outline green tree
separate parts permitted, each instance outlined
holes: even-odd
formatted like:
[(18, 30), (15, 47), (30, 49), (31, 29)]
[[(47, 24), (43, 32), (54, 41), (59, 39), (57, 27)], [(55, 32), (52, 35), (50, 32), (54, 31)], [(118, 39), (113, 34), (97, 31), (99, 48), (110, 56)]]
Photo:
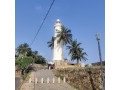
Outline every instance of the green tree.
[(83, 52), (83, 48), (80, 47), (80, 44), (82, 43), (77, 43), (77, 40), (75, 40), (71, 42), (69, 46), (67, 46), (67, 49), (69, 49), (69, 53), (71, 56), (71, 60), (77, 60), (77, 64), (79, 64), (79, 59), (81, 61), (82, 60), (86, 61), (87, 59), (85, 56), (87, 55), (86, 52)]
[(58, 33), (56, 38), (55, 36), (55, 39), (58, 38), (58, 43), (62, 42), (63, 44), (64, 45), (65, 45), (71, 42), (72, 41), (72, 37), (71, 30), (67, 28), (64, 26), (62, 26), (61, 29), (61, 31), (56, 32)]
[(46, 60), (43, 56), (39, 55), (38, 54), (37, 60), (34, 62), (38, 64), (44, 64), (42, 65), (46, 64)]
[(17, 48), (16, 50), (19, 56), (22, 55), (23, 56), (27, 56), (27, 55), (31, 50), (31, 49), (27, 43), (23, 43), (25, 44), (20, 44)]
[(33, 52), (31, 48), (30, 47), (27, 53), (27, 56), (32, 56), (32, 52)]
[(35, 62), (38, 58), (38, 51), (33, 51), (32, 54), (34, 64)]
[(51, 41), (47, 42), (49, 48), (50, 47), (52, 50), (54, 47), (54, 39), (56, 38), (52, 37)]
[(31, 64), (33, 60), (32, 61), (32, 57), (28, 57), (24, 56), (23, 57), (19, 57), (15, 60), (15, 64), (19, 69), (19, 71), (20, 69), (23, 76), (26, 69), (27, 71), (27, 69)]

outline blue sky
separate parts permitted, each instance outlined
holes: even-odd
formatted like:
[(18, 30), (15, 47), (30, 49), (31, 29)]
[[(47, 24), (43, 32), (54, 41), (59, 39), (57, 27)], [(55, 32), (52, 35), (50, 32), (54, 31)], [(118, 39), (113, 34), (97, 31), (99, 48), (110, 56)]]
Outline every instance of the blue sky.
[[(73, 39), (77, 39), (77, 41), (82, 43), (81, 47), (83, 47), (85, 52), (87, 52), (88, 56), (87, 55), (88, 60), (85, 62), (86, 64), (99, 61), (98, 49), (97, 42), (95, 36), (96, 33), (100, 33), (101, 35), (101, 45), (102, 57), (104, 61), (105, 59), (105, 1), (103, 0), (59, 0), (55, 0), (55, 2), (44, 24), (35, 41), (32, 46), (31, 45), (32, 50), (36, 50), (40, 52), (38, 53), (42, 55), (49, 61), (52, 60), (52, 52), (50, 48), (49, 49), (47, 43), (50, 39), (51, 41), (51, 37), (54, 36), (54, 25), (56, 21), (57, 17), (58, 18), (60, 19), (62, 24), (66, 26), (67, 28), (71, 29), (73, 35)], [(15, 47), (16, 47), (20, 44), (25, 42), (29, 44), (31, 43), (48, 9), (52, 1), (53, 0), (16, 0), (15, 3)], [(69, 58), (67, 49), (66, 51), (65, 49), (64, 57), (66, 58)]]

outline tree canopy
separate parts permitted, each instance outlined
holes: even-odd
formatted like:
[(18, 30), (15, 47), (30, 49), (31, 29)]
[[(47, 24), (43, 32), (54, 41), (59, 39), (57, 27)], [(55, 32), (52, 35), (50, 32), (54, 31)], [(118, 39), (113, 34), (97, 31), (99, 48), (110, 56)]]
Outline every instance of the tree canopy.
[(87, 52), (83, 52), (84, 49), (80, 47), (81, 43), (77, 43), (77, 40), (75, 40), (71, 42), (69, 46), (67, 46), (67, 49), (69, 49), (69, 53), (71, 56), (71, 60), (77, 60), (77, 64), (79, 63), (79, 59), (81, 61), (82, 60), (86, 61), (88, 59), (84, 56), (88, 55), (85, 53)]
[(27, 56), (27, 55), (31, 50), (31, 49), (27, 43), (23, 43), (25, 44), (21, 44), (16, 48), (16, 52), (17, 52), (19, 56)]
[(24, 57), (18, 57), (15, 62), (15, 64), (21, 71), (22, 69), (22, 74), (24, 74), (24, 72), (30, 65), (33, 61), (32, 57), (22, 56)]
[(34, 63), (39, 64), (46, 64), (46, 59), (42, 56), (38, 54), (38, 51), (32, 51), (32, 50), (27, 43), (23, 43), (25, 44), (20, 44), (16, 49), (15, 60), (15, 64), (18, 68), (18, 69), (22, 71), (22, 74), (24, 74), (24, 72), (30, 65)]
[(61, 29), (62, 30), (57, 32), (57, 34), (58, 32), (57, 37), (54, 38), (59, 38), (58, 41), (59, 44), (62, 40), (63, 44), (64, 45), (65, 45), (71, 42), (72, 41), (72, 37), (71, 30), (67, 28), (64, 26), (62, 26)]
[(52, 37), (51, 41), (48, 41), (47, 43), (49, 48), (50, 47), (52, 50), (54, 47), (54, 39), (56, 38)]

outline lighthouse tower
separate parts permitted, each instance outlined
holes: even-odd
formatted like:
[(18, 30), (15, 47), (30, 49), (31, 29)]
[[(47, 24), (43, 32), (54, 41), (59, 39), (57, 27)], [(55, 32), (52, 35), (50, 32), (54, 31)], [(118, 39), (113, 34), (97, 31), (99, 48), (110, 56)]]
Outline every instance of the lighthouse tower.
[(61, 31), (61, 29), (62, 25), (59, 19), (58, 18), (54, 26), (55, 31), (53, 32), (55, 32), (55, 36), (53, 37), (55, 37), (54, 44), (54, 50), (53, 57), (53, 61), (55, 64), (56, 65), (62, 65), (63, 63), (63, 45), (62, 40), (59, 44), (58, 41), (59, 38), (57, 37), (58, 33), (56, 32)]

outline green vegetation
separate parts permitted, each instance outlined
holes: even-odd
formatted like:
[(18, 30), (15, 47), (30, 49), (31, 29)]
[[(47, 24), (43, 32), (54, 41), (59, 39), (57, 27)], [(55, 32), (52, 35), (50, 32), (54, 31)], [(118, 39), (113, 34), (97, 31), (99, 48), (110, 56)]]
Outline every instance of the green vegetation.
[(34, 64), (37, 60), (38, 58), (38, 51), (33, 51), (32, 54)]
[(83, 51), (83, 47), (82, 49), (80, 46), (81, 43), (78, 43), (77, 40), (73, 40), (72, 42), (72, 37), (71, 30), (67, 28), (64, 26), (62, 26), (61, 29), (61, 31), (56, 32), (58, 33), (56, 37), (52, 37), (51, 41), (48, 42), (48, 48), (49, 46), (52, 50), (54, 47), (54, 41), (57, 37), (58, 38), (58, 42), (56, 43), (60, 43), (60, 42), (64, 45), (70, 44), (67, 46), (67, 49), (69, 49), (69, 53), (71, 56), (71, 60), (74, 60), (72, 61), (77, 60), (77, 64), (79, 64), (79, 61), (83, 60), (86, 61), (87, 60), (86, 56), (87, 56), (86, 52)]
[(20, 56), (27, 56), (31, 50), (32, 49), (28, 47), (30, 46), (26, 43), (22, 44), (20, 44), (16, 49), (17, 55)]
[(24, 75), (24, 73), (31, 64), (33, 61), (32, 57), (28, 57), (24, 56), (22, 57), (18, 57), (15, 62), (15, 65), (19, 68), (17, 69), (21, 70), (22, 75)]
[(32, 53), (33, 61), (34, 63), (39, 64), (45, 65), (46, 63), (46, 59), (42, 56), (38, 54), (38, 51), (33, 51)]
[(79, 90), (79, 86), (77, 85), (72, 87), (77, 88), (75, 89)]
[(61, 29), (63, 30), (56, 32), (58, 33), (57, 37), (59, 38), (58, 41), (59, 44), (61, 41), (63, 45), (65, 45), (71, 42), (72, 41), (72, 37), (71, 30), (69, 29), (64, 26), (63, 25)]
[(22, 79), (27, 81), (28, 79), (29, 81), (30, 76), (29, 76), (31, 72), (27, 73), (29, 74), (22, 75)]
[(40, 64), (45, 65), (46, 63), (46, 59), (40, 55), (39, 56), (38, 54), (37, 59), (35, 62), (36, 64)]
[(64, 77), (62, 76), (60, 76), (60, 78), (62, 81)]
[(52, 37), (51, 41), (47, 42), (49, 48), (50, 47), (52, 50), (54, 47), (54, 39), (56, 38)]
[(57, 38), (59, 38), (57, 43), (63, 42), (61, 43), (64, 45), (65, 45), (71, 42), (72, 41), (72, 37), (71, 30), (67, 28), (64, 26), (62, 26), (61, 31), (56, 32), (59, 34), (55, 37), (51, 37), (53, 38), (48, 42), (47, 41), (48, 47), (50, 47), (52, 50), (54, 47), (54, 40)]
[(26, 75), (22, 75), (22, 80), (23, 80), (19, 87), (18, 86), (18, 90), (20, 90), (20, 89), (24, 82), (28, 81), (30, 77), (31, 72), (27, 73)]
[(79, 59), (81, 61), (82, 60), (86, 61), (88, 59), (84, 56), (87, 55), (86, 52), (83, 52), (83, 48), (80, 47), (80, 44), (82, 43), (77, 43), (77, 40), (75, 40), (71, 42), (69, 46), (67, 46), (67, 49), (69, 49), (69, 54), (71, 54), (71, 60), (77, 60), (77, 64), (79, 64)]
[[(88, 67), (89, 66), (85, 67), (75, 67), (63, 68), (59, 68), (56, 70), (73, 70), (73, 74), (75, 70), (79, 70), (86, 69), (86, 70), (93, 69), (100, 69), (101, 67), (99, 66), (92, 66)], [(102, 67), (104, 69), (105, 69), (105, 66)]]
[[(18, 69), (19, 70), (20, 70), (22, 75), (24, 75), (25, 71), (27, 74), (28, 70), (27, 71), (28, 67), (34, 63), (38, 64), (42, 64), (45, 65), (46, 63), (46, 59), (42, 56), (38, 54), (38, 51), (32, 51), (32, 50), (27, 43), (23, 43), (25, 44), (21, 44), (16, 48), (15, 63), (15, 64)], [(22, 77), (25, 78), (25, 76)]]
[(22, 79), (25, 80), (27, 77), (27, 75), (22, 75)]

